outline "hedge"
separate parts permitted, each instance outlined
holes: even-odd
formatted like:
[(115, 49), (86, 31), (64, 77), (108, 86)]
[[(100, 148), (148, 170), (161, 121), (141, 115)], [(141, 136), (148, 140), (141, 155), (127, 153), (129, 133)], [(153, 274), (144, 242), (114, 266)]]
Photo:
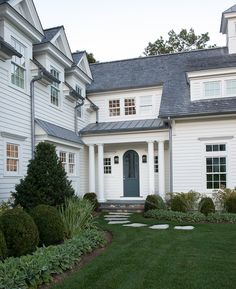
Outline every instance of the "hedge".
[(185, 213), (181, 212), (176, 212), (168, 210), (151, 210), (145, 213), (144, 212), (144, 216), (148, 218), (153, 218), (162, 221), (167, 221), (191, 223), (200, 223), (204, 222), (213, 223), (236, 223), (236, 214), (224, 213), (211, 213), (206, 216), (203, 214), (199, 212), (189, 212)]
[(36, 288), (45, 283), (52, 281), (53, 275), (61, 273), (71, 268), (80, 261), (81, 255), (88, 253), (100, 246), (105, 244), (105, 241), (103, 233), (96, 230), (88, 230), (60, 245), (38, 248), (33, 254), (15, 258), (12, 257), (5, 260), (5, 262), (0, 262), (0, 289), (29, 289)]

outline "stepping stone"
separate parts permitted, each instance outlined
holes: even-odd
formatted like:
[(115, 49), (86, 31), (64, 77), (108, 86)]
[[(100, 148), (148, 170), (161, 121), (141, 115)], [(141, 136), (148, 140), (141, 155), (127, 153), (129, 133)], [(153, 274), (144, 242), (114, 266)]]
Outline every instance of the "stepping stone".
[(146, 224), (136, 223), (130, 223), (132, 224), (124, 225), (122, 226), (131, 227), (137, 227), (135, 228), (147, 226)]
[(160, 230), (164, 230), (169, 228), (169, 225), (168, 224), (165, 224), (161, 225), (154, 225), (148, 228), (151, 228), (149, 229)]
[(130, 215), (133, 213), (123, 212), (109, 212), (110, 215)]
[(107, 224), (113, 225), (111, 224), (127, 224), (131, 222), (129, 221), (111, 221)]
[(130, 216), (122, 215), (105, 215), (104, 218), (127, 218)]
[(175, 226), (174, 229), (179, 230), (192, 230), (195, 228), (192, 226)]
[(113, 218), (105, 218), (106, 221), (126, 221), (129, 219), (127, 218), (115, 218), (111, 217)]

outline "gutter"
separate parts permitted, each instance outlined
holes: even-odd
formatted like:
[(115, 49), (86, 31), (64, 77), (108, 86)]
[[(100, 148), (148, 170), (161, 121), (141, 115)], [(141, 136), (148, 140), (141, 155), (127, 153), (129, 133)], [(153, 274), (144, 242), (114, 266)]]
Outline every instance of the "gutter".
[(90, 102), (91, 107), (96, 113), (96, 122), (98, 125), (99, 121), (99, 107), (93, 103), (86, 95), (86, 99)]

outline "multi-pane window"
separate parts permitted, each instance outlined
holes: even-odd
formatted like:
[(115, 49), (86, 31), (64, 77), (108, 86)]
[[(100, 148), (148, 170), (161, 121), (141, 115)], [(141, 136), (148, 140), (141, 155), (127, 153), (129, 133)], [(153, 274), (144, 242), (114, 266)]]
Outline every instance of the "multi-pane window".
[(120, 100), (118, 99), (114, 100), (110, 100), (109, 103), (109, 116), (120, 116)]
[(18, 173), (19, 171), (19, 145), (14, 144), (10, 143), (7, 143), (6, 148), (6, 172), (11, 173)]
[(125, 116), (126, 115), (135, 115), (136, 113), (136, 109), (135, 98), (126, 98), (124, 101)]
[[(51, 104), (52, 104), (58, 107), (59, 105), (59, 99), (60, 93), (59, 84), (57, 82), (53, 82), (51, 86), (51, 94), (50, 92), (51, 98)], [(52, 68), (51, 69), (51, 73), (55, 78), (59, 80), (60, 74), (56, 69)]]
[(65, 171), (70, 175), (74, 175), (75, 173), (76, 162), (75, 161), (75, 154), (70, 152), (60, 151), (59, 154), (59, 158), (63, 167), (64, 167)]
[(76, 85), (76, 89), (75, 89), (78, 94), (80, 94), (81, 97), (82, 95), (82, 88), (78, 85)]
[(69, 153), (69, 168), (68, 170), (69, 174), (74, 174), (75, 172), (75, 154), (73, 153)]
[(158, 167), (158, 156), (154, 156), (154, 172), (157, 173), (158, 173), (159, 168)]
[(232, 96), (236, 96), (236, 79), (230, 79), (232, 80), (227, 80), (225, 81), (226, 87), (226, 95)]
[(221, 81), (209, 81), (204, 83), (204, 87), (205, 97), (217, 97), (221, 96)]
[(25, 67), (26, 67), (25, 63), (26, 51), (26, 47), (20, 42), (14, 38), (12, 36), (11, 40), (11, 44), (15, 49), (17, 51), (23, 56), (20, 58), (16, 56), (14, 56), (12, 57), (11, 68), (11, 83), (23, 89), (24, 89), (25, 85)]
[(140, 114), (143, 115), (148, 115), (152, 113), (152, 96), (141, 96), (140, 99)]
[(206, 145), (206, 150), (207, 154), (206, 161), (206, 175), (207, 189), (215, 189), (226, 188), (227, 182), (226, 184), (227, 178), (226, 158), (225, 153), (226, 155), (226, 145), (224, 144), (209, 144), (211, 145)]
[(83, 116), (83, 111), (82, 106), (81, 106), (77, 108), (77, 117), (82, 118)]
[(65, 170), (66, 171), (67, 167), (66, 169), (67, 163), (67, 156), (66, 152), (60, 151), (59, 156), (61, 163)]
[(111, 158), (104, 158), (104, 174), (111, 174), (112, 172), (111, 162)]

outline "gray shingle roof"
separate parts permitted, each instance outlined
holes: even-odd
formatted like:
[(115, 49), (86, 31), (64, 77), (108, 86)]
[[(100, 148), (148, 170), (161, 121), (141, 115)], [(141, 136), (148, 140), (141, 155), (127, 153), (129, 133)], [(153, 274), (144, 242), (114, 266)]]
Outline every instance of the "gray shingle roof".
[(94, 81), (88, 88), (88, 93), (93, 93), (97, 92), (118, 90), (154, 86), (163, 84), (163, 92), (159, 116), (162, 117), (174, 116), (205, 115), (211, 114), (236, 112), (236, 97), (219, 99), (190, 102), (190, 88), (186, 76), (186, 72), (203, 70), (230, 67), (236, 67), (236, 55), (229, 55), (226, 47), (224, 48), (217, 48), (191, 51), (189, 52), (139, 58), (95, 64), (90, 65)]
[(45, 43), (50, 42), (53, 38), (63, 26), (57, 26), (59, 27), (55, 27), (47, 29), (44, 30), (44, 35), (45, 35), (41, 43)]
[(78, 52), (72, 53), (73, 60), (76, 65), (77, 65), (83, 56), (85, 52), (86, 51), (82, 51)]
[(82, 135), (90, 134), (103, 133), (110, 133), (134, 131), (135, 131), (158, 130), (167, 128), (167, 126), (162, 120), (158, 119), (146, 119), (144, 120), (136, 120), (124, 121), (108, 122), (94, 123), (90, 124), (80, 131), (81, 136)]
[(79, 136), (73, 131), (66, 129), (51, 123), (39, 119), (35, 119), (36, 123), (47, 133), (47, 135), (61, 139), (72, 142), (80, 144), (83, 144), (83, 142)]
[(233, 6), (223, 12), (223, 14), (228, 13), (236, 12), (236, 5), (233, 5)]
[(0, 50), (4, 51), (6, 53), (11, 55), (15, 55), (21, 58), (22, 56), (18, 51), (17, 52), (13, 46), (12, 46), (7, 42), (0, 36)]

